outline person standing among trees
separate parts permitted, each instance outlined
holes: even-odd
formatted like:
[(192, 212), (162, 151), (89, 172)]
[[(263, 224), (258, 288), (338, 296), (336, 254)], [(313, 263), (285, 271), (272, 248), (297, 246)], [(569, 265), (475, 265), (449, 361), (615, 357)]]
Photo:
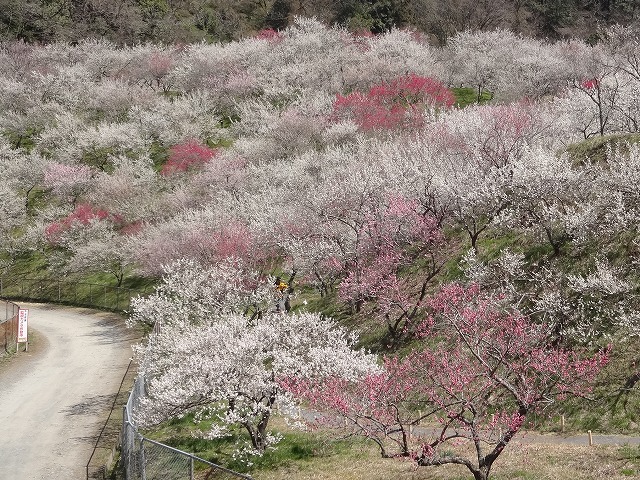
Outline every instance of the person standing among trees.
[(291, 308), (290, 303), (290, 296), (293, 292), (293, 288), (291, 286), (295, 273), (290, 276), (289, 283), (283, 281), (280, 276), (276, 277), (274, 282), (276, 291), (276, 301), (275, 312), (281, 313), (282, 312), (289, 312)]

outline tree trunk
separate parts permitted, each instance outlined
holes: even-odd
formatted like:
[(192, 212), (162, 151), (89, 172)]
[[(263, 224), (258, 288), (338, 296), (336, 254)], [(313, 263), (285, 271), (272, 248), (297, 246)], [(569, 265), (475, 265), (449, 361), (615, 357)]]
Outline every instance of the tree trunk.
[(253, 448), (260, 452), (264, 452), (267, 446), (266, 441), (267, 426), (270, 418), (271, 409), (276, 399), (275, 394), (271, 394), (267, 403), (267, 410), (263, 413), (258, 422), (255, 426), (250, 422), (245, 423), (244, 425), (250, 436)]
[(489, 470), (488, 466), (487, 468), (484, 468), (476, 470), (472, 470), (472, 472), (474, 476), (474, 480), (488, 480)]

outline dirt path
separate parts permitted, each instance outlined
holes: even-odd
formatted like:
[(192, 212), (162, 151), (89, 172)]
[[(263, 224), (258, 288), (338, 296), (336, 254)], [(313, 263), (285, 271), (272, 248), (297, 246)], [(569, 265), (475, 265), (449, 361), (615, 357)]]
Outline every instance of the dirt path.
[(35, 331), (33, 344), (27, 353), (22, 352), (0, 364), (0, 480), (81, 479), (86, 477), (86, 467), (98, 434), (105, 420), (131, 356), (131, 344), (136, 342), (134, 333), (125, 329), (122, 320), (115, 315), (83, 309), (34, 304), (21, 304), (22, 308), (29, 308), (29, 329)]
[[(588, 433), (576, 434), (542, 433), (531, 431), (520, 431), (511, 441), (512, 444), (531, 444), (554, 445), (589, 445), (589, 437)], [(616, 434), (606, 434), (592, 433), (591, 440), (593, 445), (640, 445), (640, 437)], [(436, 436), (440, 431), (435, 428), (425, 427), (416, 427), (414, 430), (415, 434), (430, 437)]]

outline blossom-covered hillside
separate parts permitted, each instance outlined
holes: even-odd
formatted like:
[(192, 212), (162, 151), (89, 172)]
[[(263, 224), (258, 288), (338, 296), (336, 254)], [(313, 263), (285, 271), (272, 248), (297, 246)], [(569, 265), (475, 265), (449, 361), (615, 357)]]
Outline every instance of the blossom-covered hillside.
[[(639, 322), (637, 291), (640, 149), (637, 145), (640, 116), (639, 31), (615, 26), (596, 47), (577, 40), (546, 43), (503, 31), (458, 33), (443, 48), (435, 48), (416, 32), (396, 30), (377, 36), (360, 36), (301, 17), (289, 28), (230, 43), (121, 47), (102, 41), (34, 46), (15, 41), (0, 44), (0, 255), (4, 271), (10, 273), (19, 259), (36, 255), (53, 273), (78, 276), (107, 271), (118, 285), (134, 275), (159, 278), (164, 271), (168, 303), (190, 297), (201, 313), (192, 323), (210, 332), (212, 326), (237, 325), (242, 315), (266, 342), (270, 335), (256, 328), (294, 309), (301, 324), (323, 321), (304, 310), (330, 309), (367, 337), (368, 347), (389, 354), (384, 367), (360, 367), (358, 375), (380, 375), (379, 368), (400, 368), (395, 354), (411, 345), (419, 368), (434, 370), (439, 358), (452, 360), (430, 377), (439, 383), (437, 396), (415, 370), (404, 408), (415, 414), (415, 395), (449, 428), (502, 445), (496, 453), (478, 454), (477, 478), (487, 478), (491, 463), (529, 415), (557, 399), (589, 392), (596, 373), (612, 358), (617, 367), (609, 382), (636, 396)], [(318, 368), (307, 378), (288, 366), (269, 376), (269, 401), (253, 413), (270, 412), (278, 396), (315, 392)], [(187, 409), (227, 398), (212, 386), (212, 395), (191, 404), (193, 392), (185, 388), (183, 399), (161, 397)], [(422, 445), (419, 464), (429, 465), (452, 460), (437, 451), (442, 439)], [(311, 358), (315, 340), (296, 339), (296, 358)], [(191, 328), (188, 337), (167, 350), (181, 355), (199, 341)], [(151, 324), (163, 320), (142, 301), (136, 318)], [(173, 284), (185, 266), (209, 275)], [(603, 153), (598, 159), (582, 153), (587, 142), (599, 142)], [(492, 320), (513, 329), (515, 343), (490, 327)], [(191, 296), (220, 275), (213, 294)], [(149, 365), (166, 395), (170, 381)], [(276, 365), (283, 358), (269, 355), (254, 367)], [(478, 405), (460, 400), (468, 390), (477, 392)], [(241, 420), (254, 411), (248, 408), (227, 417)], [(403, 444), (400, 453), (416, 455), (416, 445)], [(151, 363), (159, 352), (150, 349), (140, 357)], [(522, 363), (512, 348), (536, 360)], [(295, 346), (277, 344), (278, 356)], [(356, 381), (356, 372), (344, 373), (343, 381)], [(406, 417), (382, 420), (406, 425)]]

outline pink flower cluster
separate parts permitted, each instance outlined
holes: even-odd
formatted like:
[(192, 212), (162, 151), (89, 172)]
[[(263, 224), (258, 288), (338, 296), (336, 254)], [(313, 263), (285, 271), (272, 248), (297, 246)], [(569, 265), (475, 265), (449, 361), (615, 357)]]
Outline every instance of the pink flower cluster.
[(581, 82), (581, 86), (585, 89), (589, 90), (593, 90), (597, 88), (599, 85), (598, 79), (596, 78), (592, 78), (590, 79), (586, 79)]
[(255, 36), (255, 38), (261, 40), (265, 40), (271, 43), (278, 43), (282, 41), (283, 37), (282, 33), (277, 31), (272, 28), (267, 28), (258, 32)]

